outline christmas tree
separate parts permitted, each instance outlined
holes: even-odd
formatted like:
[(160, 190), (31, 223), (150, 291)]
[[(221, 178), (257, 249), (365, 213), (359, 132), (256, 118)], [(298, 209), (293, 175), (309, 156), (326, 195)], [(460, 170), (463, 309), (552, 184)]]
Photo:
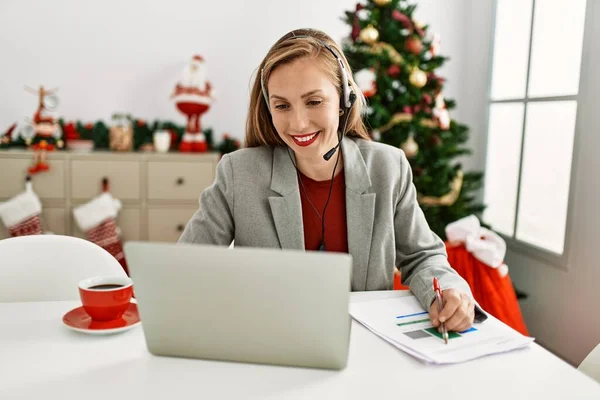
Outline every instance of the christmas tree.
[(444, 98), (443, 93), (445, 79), (435, 73), (449, 58), (439, 55), (439, 36), (429, 32), (429, 27), (412, 18), (417, 5), (407, 4), (406, 0), (367, 0), (365, 4), (360, 2), (353, 11), (346, 11), (344, 20), (352, 27), (350, 37), (344, 40), (343, 49), (354, 72), (355, 81), (366, 97), (369, 105), (365, 121), (373, 139), (402, 149), (410, 162), (420, 205), (432, 230), (445, 240), (445, 225), (471, 214), (480, 215), (485, 206), (476, 202), (476, 193), (482, 183), (482, 173), (474, 172), (464, 173), (456, 158), (471, 153), (464, 145), (468, 138), (468, 127), (453, 120), (449, 113), (455, 106), (455, 101)]

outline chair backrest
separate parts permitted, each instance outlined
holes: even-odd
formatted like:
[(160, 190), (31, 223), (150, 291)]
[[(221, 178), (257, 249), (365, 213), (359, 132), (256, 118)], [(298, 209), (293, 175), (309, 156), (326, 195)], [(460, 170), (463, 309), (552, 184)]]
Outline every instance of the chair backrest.
[(577, 369), (582, 372), (591, 377), (600, 383), (600, 344), (595, 347), (581, 363)]
[(0, 240), (0, 302), (50, 301), (71, 300), (79, 300), (78, 281), (93, 276), (108, 275), (127, 276), (117, 260), (109, 253), (101, 247), (91, 242), (74, 237), (58, 235), (30, 235)]

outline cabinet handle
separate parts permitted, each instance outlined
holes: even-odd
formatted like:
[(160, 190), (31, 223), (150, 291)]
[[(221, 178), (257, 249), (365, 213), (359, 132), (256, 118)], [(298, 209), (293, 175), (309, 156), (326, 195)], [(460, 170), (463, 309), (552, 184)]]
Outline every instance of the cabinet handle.
[(183, 185), (185, 181), (184, 182), (184, 178), (180, 177), (176, 180), (176, 184), (179, 185)]
[(177, 227), (177, 231), (179, 232), (183, 232), (184, 228), (184, 225), (183, 224), (179, 224)]

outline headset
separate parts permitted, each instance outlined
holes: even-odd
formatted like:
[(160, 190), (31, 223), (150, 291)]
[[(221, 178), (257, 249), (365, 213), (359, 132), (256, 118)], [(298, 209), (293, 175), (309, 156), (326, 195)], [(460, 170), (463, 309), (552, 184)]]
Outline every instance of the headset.
[[(311, 38), (317, 41), (320, 45), (331, 53), (336, 60), (339, 66), (342, 83), (340, 103), (340, 115), (345, 115), (344, 123), (342, 130), (338, 129), (338, 143), (323, 155), (324, 160), (329, 161), (341, 144), (342, 139), (345, 133), (351, 109), (357, 97), (352, 88), (348, 79), (348, 76), (341, 58), (333, 48), (326, 43), (310, 35), (297, 35), (292, 31), (292, 37), (285, 40), (292, 40), (302, 38)], [(325, 251), (325, 214), (331, 195), (335, 173), (339, 160), (340, 153), (339, 152), (332, 172), (331, 181), (328, 196), (322, 214), (319, 214), (309, 198), (301, 178), (300, 173), (289, 152), (288, 146), (288, 155), (298, 174), (298, 179), (300, 182), (305, 195), (309, 203), (321, 221), (322, 227), (321, 243), (319, 249), (321, 251)], [(261, 69), (261, 87), (263, 96), (267, 109), (271, 112), (266, 88), (264, 80), (264, 69)]]

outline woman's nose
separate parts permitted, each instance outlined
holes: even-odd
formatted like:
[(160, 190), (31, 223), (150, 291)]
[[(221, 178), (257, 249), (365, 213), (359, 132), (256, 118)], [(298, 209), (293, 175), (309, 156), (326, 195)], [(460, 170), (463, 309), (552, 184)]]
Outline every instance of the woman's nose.
[(307, 133), (306, 131), (310, 125), (308, 116), (305, 110), (297, 108), (291, 111), (291, 119), (289, 125), (291, 131), (296, 134), (303, 133)]

